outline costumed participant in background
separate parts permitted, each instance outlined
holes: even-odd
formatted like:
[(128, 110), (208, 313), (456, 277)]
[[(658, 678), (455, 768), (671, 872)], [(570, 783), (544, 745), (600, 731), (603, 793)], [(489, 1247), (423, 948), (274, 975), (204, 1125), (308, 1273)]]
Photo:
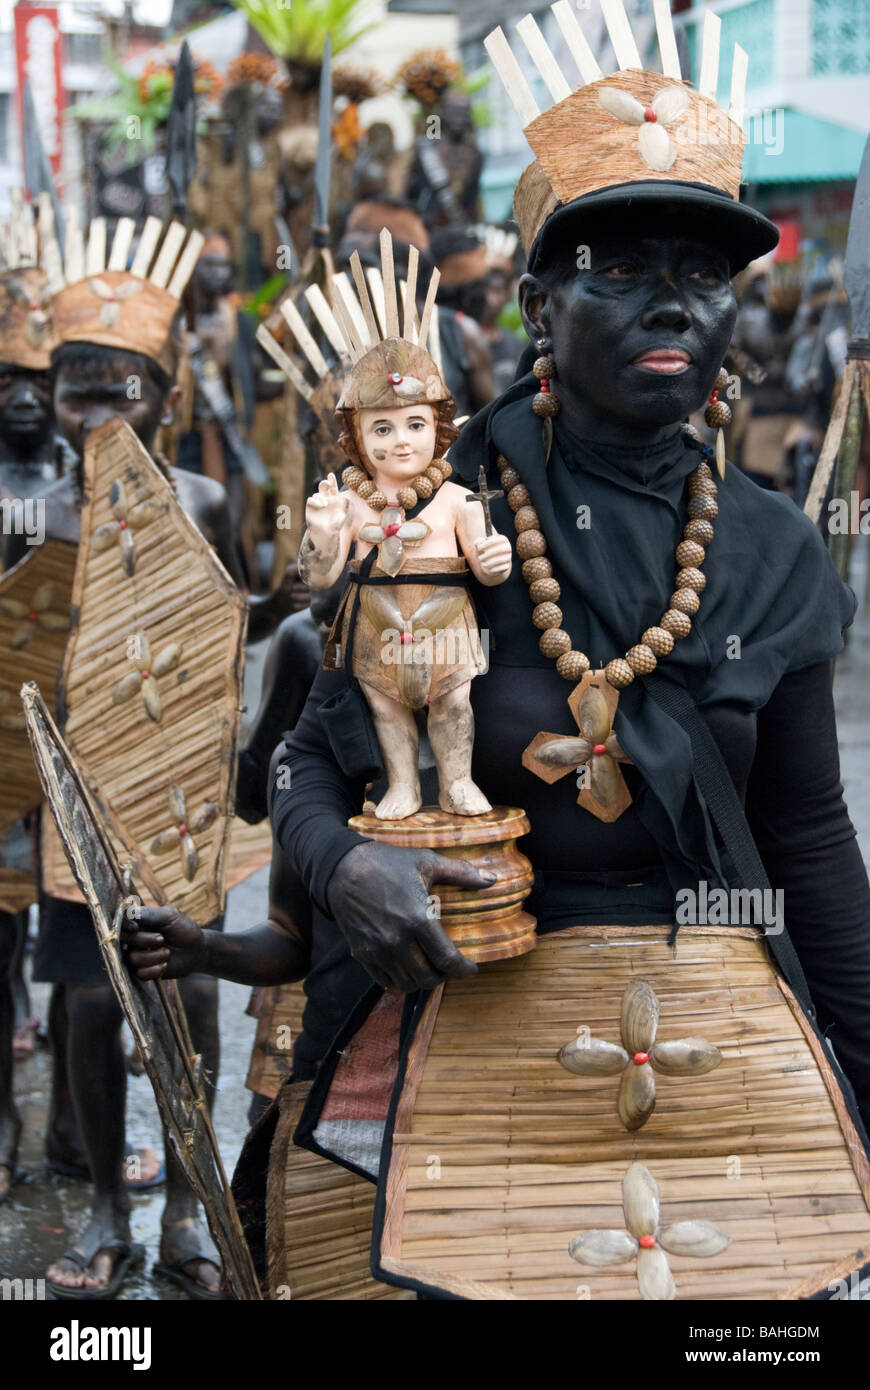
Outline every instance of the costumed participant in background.
[(786, 383), (796, 402), (802, 402), (801, 418), (795, 423), (785, 444), (791, 465), (791, 491), (797, 505), (804, 506), (839, 384), (843, 379), (849, 328), (849, 303), (842, 282), (842, 270), (836, 266), (837, 274), (815, 272), (808, 280), (793, 328), (794, 340), (786, 371)]
[[(54, 985), (51, 1022), (54, 1078), (47, 1157), (57, 1170), (90, 1176), (94, 1183), (92, 1221), (83, 1237), (85, 1257), (77, 1262), (65, 1257), (48, 1268), (47, 1278), (65, 1297), (87, 1296), (117, 1288), (130, 1265), (128, 1188), (147, 1188), (159, 1180), (159, 1160), (146, 1150), (140, 1181), (123, 1181), (125, 1065), (120, 1036), (121, 1014), (104, 969), (88, 908), (40, 893), (40, 931), (34, 961), (34, 979)], [(75, 224), (68, 223), (64, 286), (55, 291), (55, 405), (59, 427), (80, 455), (90, 431), (117, 415), (126, 420), (148, 450), (179, 395), (173, 384), (179, 351), (174, 325), (181, 296), (199, 253), (203, 238), (172, 223), (161, 242), (162, 224), (151, 218), (143, 230), (129, 271), (125, 268), (134, 233), (133, 223), (120, 222), (107, 263), (105, 223), (92, 223), (86, 251)], [(196, 1228), (196, 1200), (168, 1148), (166, 1155), (167, 1204), (164, 1212), (161, 1259), (205, 1295), (216, 1295), (220, 1271), (211, 1244)], [(156, 460), (176, 490), (177, 498), (225, 562), (232, 564), (225, 494), (218, 483), (170, 468)], [(218, 1057), (217, 996), (212, 981), (193, 980), (187, 985), (184, 1000), (192, 1035), (208, 1071), (216, 1078)], [(82, 496), (82, 465), (79, 457), (71, 474), (46, 492), (46, 535), (78, 542)], [(64, 1123), (66, 1095), (71, 1095), (84, 1152), (73, 1151)]]
[(257, 572), (253, 536), (246, 526), (246, 469), (252, 483), (265, 480), (266, 474), (247, 437), (253, 425), (255, 387), (253, 371), (254, 335), (252, 320), (238, 310), (231, 297), (233, 267), (228, 239), (219, 234), (208, 232), (194, 274), (195, 333), (188, 332), (186, 347), (195, 383), (191, 428), (180, 435), (176, 464), (180, 468), (212, 478), (225, 487), (229, 507), (232, 542), (239, 568), (251, 586)]
[[(58, 478), (69, 452), (55, 433), (50, 362), (53, 337), (50, 279), (39, 263), (37, 225), (18, 199), (11, 220), (0, 229), (0, 439), (0, 496), (4, 505), (1, 545), (15, 532), (39, 541), (39, 517), (25, 508), (26, 499), (38, 500), (48, 483)], [(39, 1023), (31, 1018), (22, 971), (28, 912), (0, 910), (0, 1204), (7, 1199), (13, 1178), (19, 1174), (14, 1164), (22, 1125), (13, 1098), (13, 1056), (33, 1052), (32, 1032)], [(24, 821), (0, 838), (0, 864), (20, 867), (22, 850), (28, 847), (32, 837)]]
[(500, 324), (500, 316), (507, 305), (513, 301), (518, 275), (516, 264), (518, 238), (515, 232), (496, 226), (488, 226), (482, 229), (487, 258), (486, 295), (484, 311), (480, 323), (490, 350), (495, 394), (500, 394), (512, 384), (521, 354), (527, 345), (523, 337)]
[[(86, 435), (110, 418), (123, 417), (151, 453), (160, 427), (171, 428), (180, 403), (182, 389), (174, 382), (181, 348), (178, 281), (163, 284), (168, 274), (159, 252), (149, 278), (145, 272), (162, 233), (160, 219), (150, 217), (144, 227), (129, 270), (95, 256), (101, 271), (86, 272), (80, 233), (76, 254), (75, 228), (70, 229), (74, 249), (68, 250), (63, 291), (63, 322), (57, 333), (58, 347), (53, 351), (54, 405), (58, 428), (79, 461), (45, 493), (47, 534), (77, 543), (81, 500), (80, 463)], [(158, 452), (151, 455), (170, 480), (179, 503), (199, 528), (238, 587), (245, 587), (233, 545), (227, 493), (215, 480), (172, 466)], [(283, 617), (295, 610), (297, 589), (295, 567), (289, 565), (280, 585), (268, 596), (248, 596), (248, 640), (254, 642), (270, 634)], [(165, 331), (161, 318), (150, 329), (148, 315), (155, 292), (169, 293), (175, 301), (173, 317)], [(188, 276), (203, 238), (193, 232), (185, 248), (185, 271)], [(162, 244), (174, 255), (185, 229), (173, 223)], [(10, 540), (10, 564), (26, 552), (24, 537)], [(120, 219), (128, 256), (135, 225), (128, 219)]]
[(786, 453), (801, 403), (794, 395), (787, 378), (786, 369), (792, 346), (794, 306), (771, 282), (769, 266), (762, 262), (749, 268), (744, 300), (738, 312), (733, 341), (735, 347), (746, 354), (763, 369), (764, 379), (756, 386), (745, 376), (742, 382), (742, 394), (735, 415), (733, 444), (736, 463), (762, 487), (786, 490)]
[[(497, 395), (493, 375), (493, 358), (490, 340), (483, 327), (487, 312), (490, 267), (488, 255), (483, 239), (475, 230), (435, 229), (431, 238), (430, 253), (441, 274), (439, 298), (445, 311), (453, 311), (469, 352), (477, 362), (479, 391), (471, 407), (478, 410)], [(518, 350), (513, 367), (520, 356)]]
[[(273, 827), (311, 894), (315, 938), (336, 928), (328, 971), (318, 962), (308, 974), (305, 1028), (295, 1050), (295, 1076), (319, 1074), (296, 1142), (370, 1174), (372, 1150), (347, 1145), (349, 1090), (329, 1102), (349, 1055), (357, 1092), (370, 1081), (359, 1021), (385, 1057), (376, 1024), (388, 1007), (369, 983), (400, 991), (433, 990), (404, 1081), (393, 1049), (403, 1099), (388, 1180), (382, 1165), (373, 1271), (380, 1279), (455, 1297), (573, 1297), (578, 1271), (606, 1297), (672, 1299), (677, 1292), (666, 1251), (686, 1257), (687, 1297), (777, 1297), (814, 1272), (811, 1294), (828, 1283), (820, 1268), (867, 1246), (868, 1203), (860, 1116), (870, 1121), (870, 892), (840, 783), (830, 670), (856, 606), (815, 529), (788, 499), (762, 490), (682, 427), (706, 400), (708, 424), (720, 431), (730, 413), (717, 397), (737, 310), (730, 277), (777, 244), (777, 228), (739, 199), (746, 54), (736, 53), (730, 119), (717, 109), (718, 28), (706, 25), (700, 92), (682, 81), (670, 16), (659, 11), (663, 74), (643, 72), (622, 5), (605, 11), (621, 71), (603, 78), (568, 5), (553, 10), (584, 80), (573, 92), (536, 30), (533, 47), (560, 96), (541, 114), (500, 29), (486, 41), (537, 156), (519, 182), (514, 205), (530, 267), (519, 288), (524, 325), (534, 345), (514, 386), (468, 424), (450, 454), (457, 478), (470, 482), (485, 468), (495, 530), (515, 536), (516, 565), (503, 585), (471, 591), (486, 606), (492, 664), (470, 687), (477, 732), (472, 775), (493, 802), (525, 807), (532, 830), (521, 844), (536, 872), (528, 907), (538, 918), (538, 949), (475, 975), (429, 909), (441, 883), (482, 890), (487, 882), (465, 861), (369, 840), (347, 825), (365, 797), (365, 776), (346, 773), (326, 729), (347, 676), (322, 671), (291, 739), (272, 802)], [(768, 882), (785, 903), (759, 941), (757, 912), (696, 931), (684, 909), (704, 891), (759, 893)], [(806, 1190), (807, 1166), (843, 1181), (850, 1208), (837, 1232)], [(752, 1164), (753, 1209), (735, 1211), (725, 1169), (736, 1144)], [(768, 1022), (733, 996), (737, 955), (778, 1011)], [(647, 1142), (668, 1191), (692, 1219), (659, 1229), (659, 1188), (644, 1163)], [(164, 916), (137, 965), (172, 970), (172, 929)], [(784, 1192), (819, 1240), (812, 1257), (779, 1212)], [(431, 1181), (425, 1165), (443, 1135), (450, 1146), (451, 1187)], [(663, 1020), (713, 1035), (658, 1042), (659, 993)], [(747, 1221), (734, 1235), (701, 1217), (711, 1191), (723, 1224)], [(795, 1062), (794, 1089), (784, 1090), (782, 1045)], [(425, 1005), (408, 1001), (404, 1048)], [(606, 1018), (586, 1050), (583, 1024)], [(415, 1229), (401, 1229), (406, 1191)], [(820, 1029), (844, 1069), (835, 1074)], [(402, 1260), (420, 1233), (415, 1265)]]
[(407, 196), (416, 207), (428, 227), (469, 224), (477, 220), (479, 213), (479, 191), (483, 160), (475, 138), (470, 95), (461, 88), (450, 88), (443, 96), (438, 113), (439, 139), (422, 134), (415, 142), (416, 156), (408, 179)]

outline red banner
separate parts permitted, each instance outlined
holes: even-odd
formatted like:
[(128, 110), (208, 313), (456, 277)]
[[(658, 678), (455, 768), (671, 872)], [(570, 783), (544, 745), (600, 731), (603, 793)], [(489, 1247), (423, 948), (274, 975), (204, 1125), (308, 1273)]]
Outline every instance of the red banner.
[(18, 3), (14, 9), (17, 78), (17, 117), (23, 143), (24, 127), (22, 109), (25, 78), (29, 82), (43, 146), (51, 165), (56, 185), (61, 181), (63, 122), (65, 99), (62, 70), (63, 44), (57, 6)]

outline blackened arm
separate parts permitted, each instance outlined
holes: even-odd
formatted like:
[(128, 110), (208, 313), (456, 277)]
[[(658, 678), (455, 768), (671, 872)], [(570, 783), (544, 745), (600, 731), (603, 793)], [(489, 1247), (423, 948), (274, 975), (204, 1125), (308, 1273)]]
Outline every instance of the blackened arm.
[(826, 1031), (855, 1090), (866, 1123), (870, 1124), (870, 886), (841, 786), (834, 704), (827, 662), (784, 677), (765, 708), (759, 711), (757, 752), (747, 791), (747, 813), (772, 886), (783, 891), (785, 923), (803, 966), (822, 1029)]
[(203, 934), (205, 949), (205, 971), (221, 978), (252, 985), (277, 985), (303, 979), (309, 970), (311, 949), (311, 905), (300, 879), (274, 839), (270, 874), (268, 919), (245, 932), (230, 934), (206, 930)]
[(315, 905), (328, 916), (328, 885), (335, 867), (347, 853), (366, 839), (347, 827), (348, 819), (361, 811), (365, 788), (363, 780), (346, 778), (338, 766), (317, 713), (318, 707), (329, 697), (347, 688), (344, 673), (320, 671), (277, 769), (271, 816), (275, 839), (287, 855)]

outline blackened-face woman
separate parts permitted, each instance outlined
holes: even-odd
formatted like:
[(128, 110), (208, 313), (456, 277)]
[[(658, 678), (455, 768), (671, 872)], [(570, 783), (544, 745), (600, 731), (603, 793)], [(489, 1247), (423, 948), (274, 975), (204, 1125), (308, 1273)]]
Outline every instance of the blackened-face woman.
[[(673, 167), (645, 159), (637, 129), (661, 111), (661, 78), (624, 72), (571, 94), (571, 140), (547, 168), (557, 127), (528, 138), (539, 155), (517, 189), (516, 212), (530, 260), (519, 298), (531, 345), (512, 388), (468, 423), (450, 455), (457, 476), (473, 485), (481, 462), (508, 496), (492, 505), (495, 528), (516, 537), (517, 562), (508, 582), (484, 596), (485, 625), (490, 629), (490, 671), (474, 683), (475, 777), (493, 803), (525, 807), (533, 829), (522, 845), (537, 873), (530, 907), (541, 933), (580, 922), (674, 922), (674, 898), (682, 888), (740, 882), (696, 778), (696, 746), (683, 718), (656, 691), (656, 682), (686, 690), (727, 764), (773, 889), (783, 893), (786, 919), (823, 1026), (828, 1028), (866, 1116), (870, 1113), (870, 891), (840, 788), (829, 666), (855, 609), (814, 528), (785, 497), (763, 493), (730, 465), (722, 476), (683, 423), (717, 387), (736, 316), (730, 276), (777, 244), (776, 228), (737, 200), (741, 149), (685, 140), (668, 153)], [(454, 860), (362, 841), (345, 826), (363, 794), (339, 774), (316, 712), (336, 680), (323, 673), (289, 744), (293, 791), (275, 797), (275, 831), (301, 870), (317, 906), (346, 940), (324, 956), (323, 980), (308, 978), (312, 1059), (367, 978), (409, 990), (472, 971), (426, 909), (433, 881), (480, 887), (480, 877)], [(632, 803), (609, 823), (577, 803), (576, 778), (544, 781), (522, 756), (540, 730), (577, 736), (567, 697), (589, 668), (621, 691), (613, 729), (628, 761), (620, 766)], [(599, 137), (618, 152), (612, 170), (589, 154)], [(320, 988), (335, 1015), (318, 1024), (314, 1004)], [(296, 1050), (300, 1076), (307, 1063), (304, 1038)], [(580, 120), (588, 124), (588, 141), (573, 140)]]

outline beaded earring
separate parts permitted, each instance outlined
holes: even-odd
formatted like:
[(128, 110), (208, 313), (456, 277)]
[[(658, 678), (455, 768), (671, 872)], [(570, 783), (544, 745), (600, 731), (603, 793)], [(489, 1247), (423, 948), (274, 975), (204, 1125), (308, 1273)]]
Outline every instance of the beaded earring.
[(720, 391), (724, 390), (730, 378), (724, 366), (719, 372), (705, 412), (705, 420), (709, 428), (717, 430), (715, 451), (717, 468), (720, 478), (724, 480), (726, 463), (725, 455), (724, 428), (732, 421), (732, 411), (727, 403), (719, 399)]
[(557, 375), (556, 365), (552, 353), (552, 340), (547, 336), (543, 336), (536, 340), (536, 345), (540, 354), (534, 363), (532, 369), (539, 382), (539, 389), (532, 401), (533, 412), (543, 421), (544, 463), (548, 462), (552, 446), (553, 434), (552, 418), (559, 412), (561, 405), (558, 397), (551, 392), (551, 382)]

